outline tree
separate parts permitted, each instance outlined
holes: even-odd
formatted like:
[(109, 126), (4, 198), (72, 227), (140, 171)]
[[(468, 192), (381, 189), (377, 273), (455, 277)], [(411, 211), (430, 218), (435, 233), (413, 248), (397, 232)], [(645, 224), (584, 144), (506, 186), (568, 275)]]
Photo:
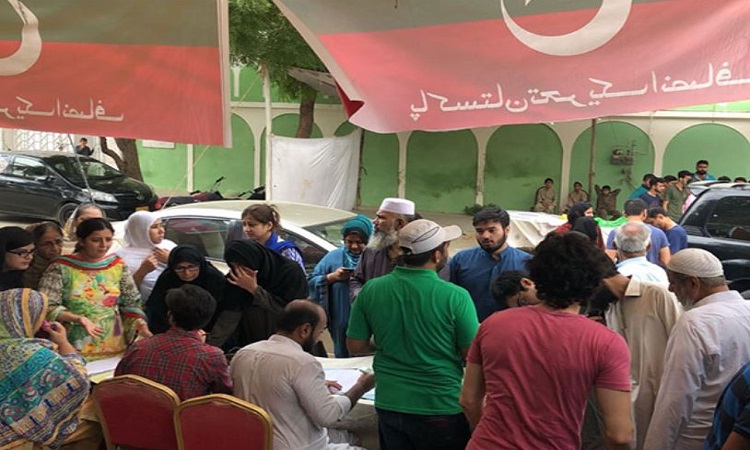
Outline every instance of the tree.
[(99, 137), (100, 145), (103, 153), (107, 155), (113, 159), (119, 170), (127, 176), (138, 180), (143, 181), (143, 177), (141, 172), (138, 153), (135, 139), (127, 138), (114, 138), (120, 153), (118, 153), (113, 149), (109, 148), (106, 137)]
[(309, 138), (312, 133), (314, 121), (314, 110), (317, 93), (313, 88), (295, 79), (288, 74), (289, 69), (293, 67), (321, 71), (327, 71), (322, 62), (277, 7), (269, 0), (229, 0), (229, 23), (230, 53), (232, 61), (240, 64), (267, 68), (271, 81), (278, 89), (281, 96), (289, 100), (300, 102), (300, 120), (296, 136), (300, 138)]

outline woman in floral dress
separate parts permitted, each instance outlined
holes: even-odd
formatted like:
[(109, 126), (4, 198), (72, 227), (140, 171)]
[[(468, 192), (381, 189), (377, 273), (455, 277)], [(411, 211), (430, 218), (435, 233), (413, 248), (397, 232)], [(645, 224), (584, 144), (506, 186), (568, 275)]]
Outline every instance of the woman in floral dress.
[(58, 258), (52, 262), (40, 281), (39, 290), (49, 296), (48, 320), (62, 322), (68, 329), (68, 339), (87, 360), (99, 359), (119, 355), (138, 335), (147, 337), (151, 335), (146, 322), (138, 290), (123, 260), (116, 255), (108, 255), (112, 244), (113, 228), (106, 219), (94, 218), (80, 223), (76, 229), (79, 251)]

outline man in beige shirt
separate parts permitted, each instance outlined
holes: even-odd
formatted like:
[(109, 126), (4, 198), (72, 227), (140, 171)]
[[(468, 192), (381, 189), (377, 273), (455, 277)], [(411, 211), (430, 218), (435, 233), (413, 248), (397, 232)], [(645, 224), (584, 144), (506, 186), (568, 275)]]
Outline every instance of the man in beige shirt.
[(636, 434), (636, 450), (642, 448), (651, 419), (663, 370), (665, 352), (670, 333), (681, 315), (683, 310), (676, 298), (664, 284), (642, 281), (634, 277), (629, 278), (617, 272), (613, 266), (608, 278), (604, 278), (603, 285), (607, 288), (610, 304), (605, 314), (607, 326), (622, 335), (626, 341), (631, 353), (631, 376), (633, 383), (632, 397)]

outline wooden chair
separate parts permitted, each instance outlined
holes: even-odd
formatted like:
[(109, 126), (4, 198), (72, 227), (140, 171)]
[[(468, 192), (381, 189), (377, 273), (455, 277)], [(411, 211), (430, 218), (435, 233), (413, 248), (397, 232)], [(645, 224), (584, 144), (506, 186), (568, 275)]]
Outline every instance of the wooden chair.
[(123, 375), (100, 382), (93, 390), (93, 395), (108, 450), (115, 450), (118, 446), (143, 450), (174, 450), (178, 448), (174, 424), (174, 416), (180, 401), (176, 393), (167, 387), (139, 376), (131, 375)]
[(234, 397), (223, 394), (214, 394), (186, 400), (179, 406), (174, 417), (179, 447), (180, 450), (272, 450), (273, 444), (273, 432), (271, 418), (264, 409)]

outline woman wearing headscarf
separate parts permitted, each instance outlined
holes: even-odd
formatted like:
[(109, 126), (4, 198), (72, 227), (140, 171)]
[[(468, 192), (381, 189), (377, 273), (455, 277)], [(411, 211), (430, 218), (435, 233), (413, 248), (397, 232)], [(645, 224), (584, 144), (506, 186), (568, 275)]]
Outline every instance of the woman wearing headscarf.
[(307, 298), (308, 293), (306, 276), (299, 264), (253, 241), (233, 241), (226, 246), (224, 258), (231, 269), (227, 277), (227, 285), (222, 309), (208, 341), (211, 345), (222, 346), (232, 336), (229, 342), (234, 346), (240, 346), (266, 339), (276, 331), (276, 323), (285, 306), (292, 300)]
[(348, 324), (351, 306), (349, 298), (349, 279), (353, 270), (357, 265), (361, 255), (368, 242), (373, 230), (373, 225), (371, 220), (365, 216), (359, 215), (345, 223), (341, 230), (344, 238), (344, 246), (331, 251), (317, 264), (309, 280), (310, 298), (321, 304), (327, 312), (328, 318), (328, 326), (334, 345), (334, 351), (336, 358), (345, 358), (349, 356), (346, 346), (346, 332)]
[[(562, 235), (574, 230), (574, 227), (577, 220), (583, 217), (594, 218), (594, 212), (592, 204), (588, 202), (580, 202), (574, 204), (568, 211), (567, 222), (559, 226), (554, 230), (556, 234)], [(598, 237), (595, 242), (600, 248), (604, 249), (605, 246), (599, 226), (596, 223), (596, 232)], [(579, 227), (584, 226), (585, 220)]]
[(33, 237), (29, 232), (19, 227), (13, 226), (0, 228), (0, 291), (10, 289), (23, 287), (23, 274), (29, 267), (31, 263), (34, 251)]
[(40, 281), (39, 290), (48, 296), (50, 305), (47, 319), (62, 322), (67, 328), (70, 341), (88, 361), (120, 355), (137, 336), (147, 337), (151, 336), (141, 304), (139, 292), (123, 260), (116, 255), (109, 253), (113, 235), (112, 225), (105, 219), (94, 218), (81, 222), (76, 229), (79, 250), (75, 254), (58, 257), (52, 262)]
[[(170, 327), (167, 315), (166, 296), (168, 290), (178, 288), (185, 284), (192, 284), (207, 290), (215, 299), (218, 305), (222, 304), (226, 282), (224, 275), (215, 267), (207, 261), (197, 248), (191, 245), (180, 245), (173, 249), (170, 254), (166, 269), (159, 277), (146, 304), (146, 310), (149, 328), (154, 334), (166, 332)], [(213, 319), (207, 327), (206, 332), (210, 330), (213, 324)]]
[(62, 255), (64, 241), (62, 228), (56, 223), (52, 222), (41, 222), (30, 226), (25, 229), (32, 234), (35, 247), (33, 258), (28, 269), (23, 273), (23, 285), (28, 288), (37, 289), (41, 278), (43, 274), (54, 258)]
[[(46, 314), (47, 300), (43, 294), (29, 289), (12, 289), (0, 293), (0, 391), (2, 398), (0, 405), (0, 447), (14, 443), (27, 443), (31, 446), (58, 448), (77, 428), (79, 411), (89, 392), (89, 384), (83, 359), (67, 340), (65, 329), (61, 324), (54, 322), (50, 324), (43, 322)], [(50, 336), (50, 340), (33, 338), (40, 328)]]
[(170, 251), (177, 245), (173, 242), (164, 238), (165, 234), (161, 219), (151, 212), (145, 211), (137, 211), (129, 217), (125, 226), (125, 246), (116, 252), (125, 262), (137, 286), (144, 301), (148, 299), (159, 275), (166, 269)]

